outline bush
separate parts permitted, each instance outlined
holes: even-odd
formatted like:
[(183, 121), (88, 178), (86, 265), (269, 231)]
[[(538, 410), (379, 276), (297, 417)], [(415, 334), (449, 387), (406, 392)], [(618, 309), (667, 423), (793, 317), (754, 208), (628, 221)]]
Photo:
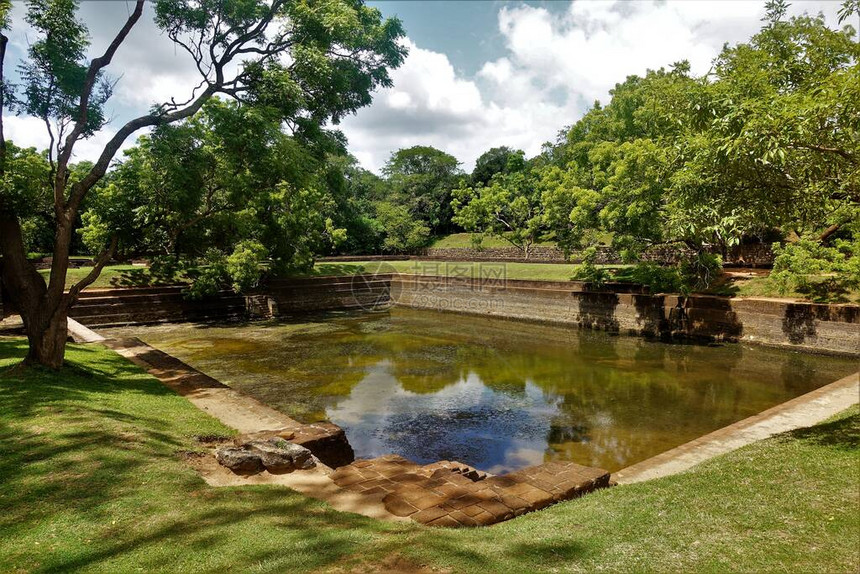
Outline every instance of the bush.
[(860, 287), (860, 240), (850, 240), (838, 239), (831, 248), (813, 240), (805, 239), (785, 245), (774, 244), (773, 249), (775, 256), (773, 270), (768, 280), (771, 284), (782, 296), (795, 292), (805, 294), (817, 301), (839, 301), (849, 291)]
[(600, 267), (596, 264), (597, 256), (598, 252), (596, 247), (593, 246), (586, 249), (582, 252), (582, 262), (576, 269), (573, 276), (573, 280), (579, 280), (598, 287), (602, 286), (609, 279), (609, 274), (604, 268)]
[(227, 263), (223, 254), (218, 249), (210, 248), (206, 252), (196, 269), (188, 271), (188, 277), (193, 281), (185, 294), (188, 299), (199, 299), (205, 296), (214, 294), (229, 284), (230, 277), (227, 268)]
[(630, 274), (631, 279), (636, 282), (648, 286), (651, 293), (679, 293), (685, 295), (695, 291), (701, 291), (706, 289), (722, 274), (722, 258), (718, 255), (705, 252), (699, 252), (692, 256), (681, 256), (676, 264), (670, 265), (653, 262), (639, 262)]
[(683, 283), (680, 272), (679, 267), (675, 266), (666, 266), (650, 261), (638, 263), (631, 272), (630, 277), (635, 282), (647, 286), (652, 293), (677, 293), (681, 292)]
[(266, 249), (260, 242), (250, 240), (241, 242), (237, 245), (232, 254), (226, 258), (226, 272), (230, 277), (234, 291), (243, 292), (255, 288), (259, 283), (262, 272), (262, 266), (268, 254)]

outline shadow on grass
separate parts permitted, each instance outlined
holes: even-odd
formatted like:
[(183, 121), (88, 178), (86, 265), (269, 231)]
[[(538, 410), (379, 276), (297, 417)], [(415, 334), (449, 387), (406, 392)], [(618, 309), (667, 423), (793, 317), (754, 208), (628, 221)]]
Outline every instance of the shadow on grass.
[(336, 276), (354, 275), (365, 271), (365, 267), (363, 264), (349, 263), (318, 263), (314, 269), (312, 275), (325, 276), (329, 275)]
[(857, 451), (860, 447), (860, 414), (856, 413), (849, 416), (833, 421), (791, 431), (782, 435), (783, 439), (793, 439), (819, 446), (831, 447), (847, 451)]
[(155, 274), (148, 268), (140, 268), (124, 270), (110, 280), (111, 286), (116, 287), (128, 288), (135, 287), (150, 287), (173, 286), (181, 283), (180, 278), (175, 275), (168, 277), (161, 275)]
[[(60, 572), (91, 568), (115, 571), (184, 569), (198, 571), (253, 568), (259, 571), (315, 571), (328, 568), (349, 557), (362, 555), (369, 545), (383, 555), (395, 553), (402, 541), (379, 537), (387, 532), (402, 533), (403, 526), (382, 523), (353, 514), (339, 513), (283, 487), (210, 488), (182, 461), (181, 453), (201, 446), (192, 437), (224, 429), (219, 424), (120, 357), (98, 347), (69, 346), (69, 366), (58, 372), (37, 368), (22, 368), (0, 378), (0, 561), (5, 568)], [(7, 364), (27, 353), (23, 340), (0, 340), (0, 363)]]

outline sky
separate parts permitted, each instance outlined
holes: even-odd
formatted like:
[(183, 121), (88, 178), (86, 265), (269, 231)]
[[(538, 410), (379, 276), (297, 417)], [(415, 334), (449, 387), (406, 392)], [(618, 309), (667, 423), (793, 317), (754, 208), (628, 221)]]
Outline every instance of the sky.
[[(764, 9), (764, 0), (597, 0), (514, 2), (491, 0), (447, 1), (412, 1), (368, 1), (387, 17), (397, 17), (403, 22), (409, 54), (402, 66), (391, 73), (394, 85), (376, 92), (373, 103), (337, 125), (348, 137), (350, 151), (365, 168), (378, 172), (394, 150), (415, 145), (432, 145), (457, 157), (465, 171), (471, 171), (478, 156), (489, 148), (504, 145), (536, 155), (544, 142), (555, 140), (559, 131), (578, 120), (596, 100), (608, 102), (610, 89), (627, 76), (689, 60), (694, 73), (705, 74), (724, 44), (744, 42), (760, 28)], [(108, 71), (118, 82), (109, 109), (112, 120), (102, 131), (76, 148), (77, 159), (93, 159), (123, 122), (149, 109), (154, 102), (185, 99), (199, 79), (186, 53), (176, 48), (152, 23), (152, 11), (151, 6), (122, 46)], [(128, 16), (132, 1), (83, 1), (80, 14), (90, 29), (93, 54), (101, 52)], [(48, 135), (38, 118), (5, 117), (6, 135), (19, 145), (45, 147)], [(34, 37), (23, 22), (24, 2), (14, 0), (7, 69), (14, 68)], [(839, 0), (792, 1), (789, 14), (822, 12), (831, 26), (835, 26)]]

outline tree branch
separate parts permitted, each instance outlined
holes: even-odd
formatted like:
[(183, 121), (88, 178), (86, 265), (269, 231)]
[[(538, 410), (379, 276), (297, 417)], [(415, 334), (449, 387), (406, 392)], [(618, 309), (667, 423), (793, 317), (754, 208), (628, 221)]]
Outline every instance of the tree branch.
[(112, 257), (117, 246), (118, 240), (118, 236), (113, 234), (109, 247), (102, 252), (97, 259), (93, 268), (88, 274), (69, 289), (68, 304), (74, 303), (77, 299), (80, 292), (94, 282), (99, 276), (104, 267)]
[(126, 22), (105, 51), (102, 56), (93, 59), (90, 64), (81, 93), (78, 118), (73, 129), (67, 136), (62, 152), (58, 158), (60, 170), (64, 171), (69, 161), (74, 145), (84, 132), (86, 128), (91, 94), (101, 70), (108, 66), (116, 52), (140, 18), (146, 0), (137, 0), (134, 11), (130, 14)]
[(140, 129), (174, 122), (194, 115), (217, 90), (214, 85), (210, 85), (200, 96), (185, 108), (164, 114), (148, 114), (129, 121), (121, 128), (107, 144), (96, 162), (86, 176), (81, 180), (73, 184), (68, 203), (68, 209), (72, 215), (76, 214), (81, 201), (90, 188), (106, 173), (111, 161), (128, 136)]

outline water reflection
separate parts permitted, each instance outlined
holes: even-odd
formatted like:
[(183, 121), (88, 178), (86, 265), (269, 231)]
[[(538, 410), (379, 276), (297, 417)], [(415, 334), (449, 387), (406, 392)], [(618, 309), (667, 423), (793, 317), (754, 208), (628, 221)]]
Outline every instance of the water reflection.
[(849, 374), (855, 366), (852, 361), (737, 345), (711, 346), (671, 345), (572, 329), (396, 308), (389, 314), (347, 314), (289, 323), (264, 323), (215, 327), (173, 325), (134, 330), (136, 335), (210, 374), (306, 422), (329, 420), (345, 428), (358, 457), (370, 457), (393, 452), (419, 462), (458, 460), (495, 473), (552, 460), (567, 460), (617, 470)]

